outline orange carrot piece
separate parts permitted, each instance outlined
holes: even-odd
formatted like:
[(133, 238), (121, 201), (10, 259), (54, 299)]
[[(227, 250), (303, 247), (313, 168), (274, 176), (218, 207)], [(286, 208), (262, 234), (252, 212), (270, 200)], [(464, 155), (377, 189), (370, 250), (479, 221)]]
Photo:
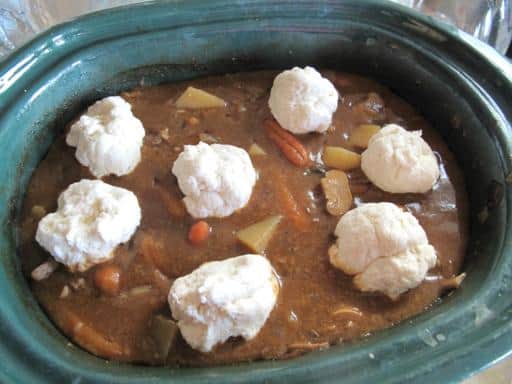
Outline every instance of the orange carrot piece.
[(159, 289), (161, 293), (166, 298), (168, 294), (171, 286), (171, 280), (158, 269), (154, 267), (153, 272), (153, 283), (152, 285)]
[(183, 202), (174, 196), (166, 189), (162, 186), (157, 186), (161, 199), (167, 210), (171, 216), (178, 218), (183, 218), (186, 214), (186, 210)]
[(164, 249), (164, 247), (162, 243), (149, 234), (145, 234), (142, 239), (139, 246), (139, 251), (145, 261), (151, 266), (156, 268), (161, 271), (163, 270), (165, 271), (168, 264), (168, 255)]
[(311, 226), (311, 220), (308, 214), (298, 203), (282, 177), (276, 173), (274, 178), (276, 187), (276, 193), (285, 215), (293, 224), (298, 230), (305, 232), (309, 230)]
[(202, 220), (193, 224), (190, 229), (188, 234), (188, 238), (191, 243), (195, 245), (197, 245), (201, 243), (206, 240), (209, 235), (211, 229), (207, 222)]
[(139, 246), (139, 250), (143, 259), (152, 270), (153, 280), (153, 286), (160, 290), (166, 298), (171, 285), (171, 282), (167, 275), (162, 272), (168, 266), (165, 259), (166, 257), (162, 244), (154, 239), (152, 236), (146, 234), (142, 239)]
[(66, 323), (65, 327), (71, 337), (76, 343), (95, 354), (102, 357), (109, 358), (128, 358), (130, 354), (130, 350), (113, 341), (107, 339), (101, 334), (90, 326), (85, 324), (74, 312), (67, 312), (65, 318)]
[(118, 294), (120, 286), (121, 272), (120, 268), (114, 265), (104, 265), (96, 268), (93, 277), (94, 283), (99, 290), (103, 293), (109, 296), (115, 296)]

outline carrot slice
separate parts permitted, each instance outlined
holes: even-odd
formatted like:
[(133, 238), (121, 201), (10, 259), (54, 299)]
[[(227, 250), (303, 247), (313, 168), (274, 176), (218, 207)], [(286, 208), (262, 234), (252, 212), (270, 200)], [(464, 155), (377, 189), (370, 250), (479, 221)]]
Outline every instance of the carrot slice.
[(67, 330), (75, 342), (84, 348), (99, 356), (110, 358), (128, 358), (130, 354), (130, 350), (113, 341), (109, 340), (93, 328), (83, 322), (75, 313), (68, 311), (65, 316), (66, 326)]
[(166, 298), (168, 294), (171, 286), (171, 280), (157, 268), (153, 268), (153, 286), (160, 290), (161, 294), (162, 293)]
[(192, 225), (189, 231), (188, 236), (189, 241), (193, 244), (197, 245), (203, 242), (208, 238), (211, 229), (206, 221), (201, 220)]
[(290, 190), (282, 176), (276, 172), (274, 174), (274, 183), (276, 187), (276, 193), (285, 215), (293, 224), (297, 230), (305, 232), (309, 230), (311, 226), (311, 219), (305, 209), (300, 206)]
[(166, 189), (162, 186), (158, 186), (156, 187), (159, 192), (161, 199), (169, 214), (174, 217), (179, 218), (183, 218), (186, 214), (186, 210), (183, 202), (174, 196)]
[(119, 292), (121, 276), (121, 272), (120, 268), (114, 265), (103, 265), (96, 268), (93, 277), (95, 285), (99, 288), (102, 293), (109, 296), (116, 296)]
[(164, 249), (164, 245), (159, 241), (149, 234), (144, 234), (139, 246), (139, 251), (145, 261), (150, 265), (156, 268), (161, 271), (165, 271), (168, 264), (168, 252)]

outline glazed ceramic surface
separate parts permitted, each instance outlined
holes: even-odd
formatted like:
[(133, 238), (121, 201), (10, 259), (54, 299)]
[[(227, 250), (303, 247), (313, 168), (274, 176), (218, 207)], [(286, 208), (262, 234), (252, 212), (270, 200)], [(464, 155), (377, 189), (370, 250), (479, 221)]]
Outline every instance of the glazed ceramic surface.
[[(157, 383), (161, 382), (214, 383), (263, 381), (268, 382), (334, 382), (343, 379), (343, 383), (434, 382), (454, 382), (512, 352), (512, 303), (511, 192), (507, 180), (511, 170), (512, 66), (492, 49), (470, 37), (402, 7), (381, 1), (211, 1), (190, 1), (150, 3), (92, 14), (52, 29), (4, 60), (0, 70), (0, 335), (0, 383), (75, 382)], [(445, 138), (464, 172), (471, 203), (471, 239), (464, 268), (468, 275), (462, 287), (422, 315), (360, 341), (286, 361), (264, 362), (211, 368), (177, 369), (139, 366), (105, 362), (70, 344), (54, 327), (36, 303), (21, 272), (16, 250), (16, 222), (24, 191), (32, 173), (58, 132), (83, 108), (99, 98), (138, 86), (185, 80), (199, 76), (266, 68), (282, 68), (303, 64), (349, 71), (376, 78), (419, 109)]]

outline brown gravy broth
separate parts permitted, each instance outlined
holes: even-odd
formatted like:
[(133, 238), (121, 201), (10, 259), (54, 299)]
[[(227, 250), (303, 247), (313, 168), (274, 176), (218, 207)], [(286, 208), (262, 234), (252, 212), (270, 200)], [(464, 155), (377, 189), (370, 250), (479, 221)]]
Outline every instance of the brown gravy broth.
[[(453, 155), (437, 133), (411, 106), (371, 79), (324, 70), (322, 74), (331, 80), (341, 95), (332, 130), (327, 135), (313, 134), (296, 137), (319, 159), (324, 144), (348, 147), (347, 139), (354, 128), (363, 123), (398, 123), (410, 130), (422, 130), (425, 139), (440, 158), (441, 178), (432, 190), (425, 194), (386, 194), (369, 183), (360, 170), (349, 172), (355, 203), (389, 201), (404, 207), (417, 217), (437, 252), (438, 264), (420, 286), (404, 294), (395, 302), (382, 295), (362, 293), (355, 289), (351, 278), (329, 264), (327, 252), (334, 239), (333, 232), (338, 219), (326, 213), (324, 196), (320, 187), (321, 169), (303, 169), (293, 166), (266, 135), (261, 123), (271, 116), (267, 103), (275, 72), (265, 71), (205, 78), (183, 83), (136, 89), (121, 95), (132, 105), (134, 114), (143, 122), (146, 131), (141, 162), (131, 174), (123, 177), (104, 177), (105, 182), (131, 190), (138, 198), (142, 211), (141, 225), (129, 243), (119, 246), (111, 263), (121, 268), (121, 292), (113, 297), (102, 295), (92, 281), (93, 268), (84, 273), (71, 273), (62, 265), (47, 280), (31, 281), (32, 291), (46, 312), (59, 328), (78, 344), (95, 354), (110, 359), (151, 364), (188, 365), (209, 365), (259, 359), (281, 359), (367, 335), (426, 310), (443, 292), (442, 278), (454, 277), (461, 268), (468, 235), (468, 205), (462, 174)], [(204, 262), (223, 259), (251, 252), (238, 242), (235, 236), (236, 231), (271, 215), (284, 213), (275, 188), (280, 183), (285, 183), (299, 204), (307, 210), (311, 220), (307, 229), (298, 230), (286, 217), (280, 224), (265, 253), (280, 277), (282, 285), (276, 306), (259, 334), (251, 340), (232, 339), (206, 354), (192, 350), (179, 335), (166, 360), (159, 356), (150, 330), (153, 317), (158, 314), (171, 318), (167, 302), (168, 288), (174, 279), (192, 271)], [(259, 144), (268, 155), (250, 157), (260, 175), (248, 206), (228, 218), (207, 220), (213, 231), (205, 243), (193, 246), (187, 239), (188, 228), (196, 221), (187, 214), (180, 218), (172, 215), (167, 208), (165, 199), (179, 201), (182, 197), (170, 168), (185, 144), (197, 144), (201, 133), (211, 135), (221, 143), (236, 145), (247, 150), (253, 142)], [(94, 178), (74, 157), (75, 148), (67, 147), (64, 133), (55, 142), (34, 173), (26, 194), (22, 216), (20, 252), (25, 273), (30, 280), (30, 272), (49, 257), (34, 241), (38, 220), (32, 206), (42, 206), (48, 212), (55, 211), (58, 195), (72, 183), (84, 178)], [(227, 100), (227, 108), (199, 110), (178, 110), (173, 103), (189, 84)], [(141, 245), (146, 238), (157, 244), (158, 253), (148, 256)], [(336, 310), (349, 307), (357, 309), (362, 316), (350, 316)], [(77, 320), (90, 333), (89, 337), (75, 334)], [(72, 287), (66, 297), (60, 297), (65, 285)], [(104, 343), (97, 347), (90, 342), (97, 339)]]

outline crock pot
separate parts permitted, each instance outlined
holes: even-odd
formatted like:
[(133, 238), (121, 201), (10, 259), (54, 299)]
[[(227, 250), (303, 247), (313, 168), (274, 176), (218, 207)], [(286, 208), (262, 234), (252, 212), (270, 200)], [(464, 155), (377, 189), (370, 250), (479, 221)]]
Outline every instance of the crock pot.
[[(424, 381), (448, 383), (468, 376), (512, 351), (512, 300), (511, 173), (512, 66), (495, 51), (462, 32), (390, 2), (371, 0), (289, 1), (285, 0), (203, 1), (187, 0), (149, 3), (97, 12), (51, 29), (10, 56), (0, 67), (0, 348), (0, 381), (6, 383), (72, 382), (89, 383), (143, 383), (305, 382), (382, 383)], [(21, 271), (17, 248), (17, 218), (29, 178), (54, 138), (79, 111), (99, 98), (139, 86), (179, 81), (206, 75), (259, 69), (282, 68), (305, 64), (359, 73), (376, 79), (416, 107), (443, 136), (463, 169), (470, 199), (471, 237), (463, 269), (468, 275), (461, 288), (439, 301), (429, 310), (394, 327), (358, 341), (284, 361), (270, 361), (206, 368), (177, 368), (140, 366), (104, 361), (71, 344), (46, 317), (32, 295)]]

